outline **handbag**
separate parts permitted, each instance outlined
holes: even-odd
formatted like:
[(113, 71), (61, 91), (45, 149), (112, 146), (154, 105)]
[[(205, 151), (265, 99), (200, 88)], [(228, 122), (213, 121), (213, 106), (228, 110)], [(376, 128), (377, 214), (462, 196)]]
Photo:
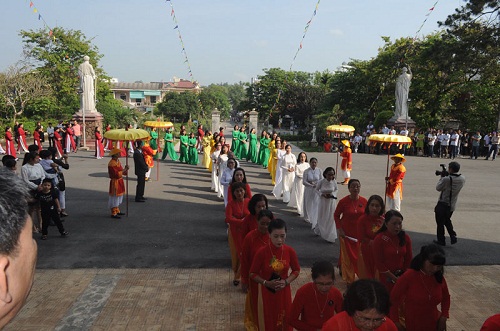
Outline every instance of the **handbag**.
[(58, 187), (59, 191), (65, 191), (65, 183), (64, 174), (62, 172), (58, 172), (57, 176), (58, 180), (57, 189)]
[[(268, 281), (272, 281), (276, 279), (279, 280), (281, 280), (280, 274), (279, 276), (277, 273), (273, 272), (271, 276), (268, 280)], [(268, 288), (269, 287), (266, 287), (270, 292), (275, 293), (276, 293), (276, 290)]]
[(450, 175), (450, 193), (449, 198), (450, 202), (448, 203), (447, 203), (443, 201), (438, 201), (437, 205), (436, 205), (434, 210), (437, 215), (445, 215), (448, 219), (451, 215), (451, 211), (452, 191), (452, 178)]

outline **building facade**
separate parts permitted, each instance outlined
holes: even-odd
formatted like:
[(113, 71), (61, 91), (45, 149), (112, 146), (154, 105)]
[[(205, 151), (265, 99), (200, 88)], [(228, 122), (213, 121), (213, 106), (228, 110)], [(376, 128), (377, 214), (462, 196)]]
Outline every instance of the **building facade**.
[(174, 77), (172, 82), (152, 82), (148, 83), (138, 82), (133, 83), (119, 82), (115, 82), (111, 81), (110, 85), (115, 99), (120, 100), (132, 108), (138, 108), (145, 111), (152, 111), (155, 104), (161, 102), (165, 94), (171, 92), (181, 93), (187, 91), (195, 93), (200, 93), (202, 89), (196, 81), (192, 82)]

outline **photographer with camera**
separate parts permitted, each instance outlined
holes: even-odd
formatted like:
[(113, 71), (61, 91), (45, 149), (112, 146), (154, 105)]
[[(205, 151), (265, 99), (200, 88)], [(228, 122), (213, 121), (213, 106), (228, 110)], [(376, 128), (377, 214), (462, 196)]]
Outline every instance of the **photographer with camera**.
[(436, 175), (441, 176), (441, 177), (436, 186), (437, 191), (441, 192), (435, 210), (435, 217), (437, 225), (437, 239), (433, 242), (444, 247), (446, 245), (444, 228), (446, 227), (452, 244), (457, 243), (457, 238), (451, 221), (451, 217), (456, 207), (458, 196), (465, 183), (465, 177), (458, 173), (460, 169), (460, 164), (457, 162), (450, 162), (448, 166), (450, 171), (446, 171), (446, 165), (441, 164), (442, 170), (440, 171), (436, 171)]

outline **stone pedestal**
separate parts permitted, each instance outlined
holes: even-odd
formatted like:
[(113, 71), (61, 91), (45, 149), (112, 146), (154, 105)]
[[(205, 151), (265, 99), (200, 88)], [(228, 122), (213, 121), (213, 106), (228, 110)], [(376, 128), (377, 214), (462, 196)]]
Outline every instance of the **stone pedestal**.
[(84, 144), (84, 148), (88, 150), (95, 150), (95, 127), (99, 127), (101, 134), (103, 134), (103, 115), (98, 112), (85, 112), (85, 116), (80, 110), (73, 115), (73, 120), (77, 120), (81, 124), (82, 128), (82, 144)]
[(249, 132), (254, 127), (257, 133), (257, 136), (259, 136), (258, 119), (258, 112), (253, 109), (248, 113), (249, 117)]
[(219, 132), (220, 124), (220, 112), (216, 107), (212, 113), (212, 123), (211, 128), (212, 134), (217, 133)]
[(414, 129), (416, 126), (416, 122), (414, 121), (409, 117), (408, 118), (404, 117), (396, 117), (394, 116), (387, 121), (387, 126), (389, 127), (394, 126), (398, 131), (406, 127), (409, 131), (414, 131), (409, 129)]

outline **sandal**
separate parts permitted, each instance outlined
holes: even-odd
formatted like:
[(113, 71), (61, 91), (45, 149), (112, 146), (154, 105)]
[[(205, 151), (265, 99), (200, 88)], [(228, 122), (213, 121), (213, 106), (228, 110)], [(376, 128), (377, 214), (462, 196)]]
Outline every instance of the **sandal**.
[(69, 232), (65, 231), (66, 232), (61, 233), (61, 237), (65, 237), (69, 235)]
[(41, 240), (47, 240), (48, 236), (46, 235), (42, 235)]

